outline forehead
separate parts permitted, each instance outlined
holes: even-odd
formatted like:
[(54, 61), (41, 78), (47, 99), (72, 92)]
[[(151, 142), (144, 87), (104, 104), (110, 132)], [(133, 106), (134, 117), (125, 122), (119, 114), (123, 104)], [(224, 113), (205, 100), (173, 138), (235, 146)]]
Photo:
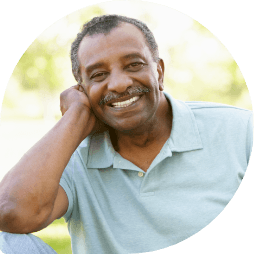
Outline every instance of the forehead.
[(110, 58), (110, 59), (123, 57), (125, 55), (131, 54), (138, 53), (142, 55), (146, 58), (152, 59), (152, 55), (148, 47), (144, 36), (142, 32), (135, 26), (131, 24), (127, 23), (121, 23), (120, 25), (113, 29), (107, 34), (100, 33), (90, 36), (84, 37), (80, 44), (78, 52), (78, 58), (80, 63), (82, 67), (86, 67), (87, 65), (94, 64), (99, 61), (105, 61)]

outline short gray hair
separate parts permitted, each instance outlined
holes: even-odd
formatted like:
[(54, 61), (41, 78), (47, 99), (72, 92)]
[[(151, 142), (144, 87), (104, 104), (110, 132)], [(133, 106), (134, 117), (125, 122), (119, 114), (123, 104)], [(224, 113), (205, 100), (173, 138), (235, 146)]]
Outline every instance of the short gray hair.
[(148, 46), (150, 50), (154, 61), (158, 63), (159, 55), (158, 46), (156, 42), (153, 34), (147, 26), (146, 24), (136, 19), (118, 15), (105, 15), (101, 16), (95, 17), (93, 19), (83, 25), (81, 32), (77, 34), (77, 36), (71, 46), (71, 52), (72, 72), (78, 84), (82, 84), (82, 77), (80, 71), (80, 66), (78, 58), (78, 52), (79, 46), (82, 40), (86, 36), (91, 36), (95, 34), (99, 34), (102, 33), (106, 34), (123, 22), (128, 23), (135, 25), (139, 29), (140, 29), (144, 36), (146, 40)]

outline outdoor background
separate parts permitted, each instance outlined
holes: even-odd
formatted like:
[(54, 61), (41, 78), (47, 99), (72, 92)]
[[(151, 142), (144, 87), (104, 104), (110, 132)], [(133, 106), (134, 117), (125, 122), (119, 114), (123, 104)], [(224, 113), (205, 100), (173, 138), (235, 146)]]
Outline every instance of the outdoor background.
[[(55, 123), (61, 116), (59, 108), (59, 94), (65, 89), (75, 84), (75, 80), (72, 76), (69, 54), (71, 44), (83, 23), (95, 16), (110, 13), (115, 13), (137, 18), (145, 22), (154, 33), (155, 37), (158, 42), (160, 51), (160, 57), (164, 59), (166, 68), (165, 73), (165, 90), (178, 99), (186, 101), (191, 100), (219, 102), (244, 108), (251, 109), (251, 102), (246, 84), (239, 68), (226, 48), (204, 27), (189, 17), (167, 7), (150, 3), (128, 2), (121, 3), (109, 2), (80, 10), (65, 17), (54, 24), (46, 30), (31, 44), (18, 63), (8, 84), (2, 106), (0, 132), (0, 152), (1, 156), (0, 165), (0, 181), (4, 175), (34, 143), (40, 139)], [(47, 228), (34, 234), (39, 236), (59, 253), (71, 254), (70, 239), (66, 225), (62, 219), (55, 222)]]

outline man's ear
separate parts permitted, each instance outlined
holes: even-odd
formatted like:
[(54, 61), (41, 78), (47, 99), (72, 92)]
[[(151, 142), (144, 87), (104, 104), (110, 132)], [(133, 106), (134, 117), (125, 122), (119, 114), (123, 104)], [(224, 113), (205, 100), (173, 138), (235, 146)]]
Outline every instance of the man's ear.
[(161, 59), (159, 59), (157, 65), (158, 78), (159, 88), (160, 91), (163, 91), (164, 89), (163, 80), (164, 82), (164, 61)]

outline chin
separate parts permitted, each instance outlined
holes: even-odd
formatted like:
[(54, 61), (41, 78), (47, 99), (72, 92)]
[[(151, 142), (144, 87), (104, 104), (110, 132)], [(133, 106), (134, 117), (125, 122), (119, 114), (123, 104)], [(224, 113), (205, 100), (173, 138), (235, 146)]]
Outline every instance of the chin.
[(142, 119), (141, 119), (134, 121), (133, 120), (131, 121), (126, 119), (125, 121), (117, 122), (113, 124), (109, 124), (115, 131), (129, 134), (134, 133), (144, 133), (145, 130), (148, 129), (149, 124), (148, 123), (147, 118), (146, 120)]

